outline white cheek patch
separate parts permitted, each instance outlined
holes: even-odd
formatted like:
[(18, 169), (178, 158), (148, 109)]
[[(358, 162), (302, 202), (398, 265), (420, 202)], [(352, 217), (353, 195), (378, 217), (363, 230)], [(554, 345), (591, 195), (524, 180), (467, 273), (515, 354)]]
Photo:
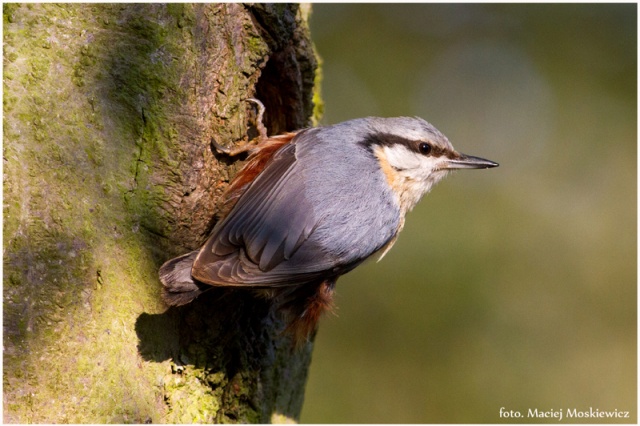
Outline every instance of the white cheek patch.
[(440, 169), (444, 158), (434, 157), (417, 153), (402, 145), (397, 144), (392, 146), (384, 146), (377, 155), (381, 158), (381, 166), (393, 191), (396, 195), (403, 214), (412, 209), (422, 197), (436, 183), (446, 175), (448, 171)]
[(387, 160), (391, 166), (399, 172), (415, 179), (427, 178), (431, 172), (437, 169), (442, 161), (441, 158), (420, 154), (413, 151), (402, 145), (395, 145), (393, 146), (386, 146), (383, 148)]
[(395, 145), (391, 146), (385, 146), (383, 149), (387, 160), (391, 166), (398, 170), (418, 168), (422, 166), (419, 155), (402, 145)]

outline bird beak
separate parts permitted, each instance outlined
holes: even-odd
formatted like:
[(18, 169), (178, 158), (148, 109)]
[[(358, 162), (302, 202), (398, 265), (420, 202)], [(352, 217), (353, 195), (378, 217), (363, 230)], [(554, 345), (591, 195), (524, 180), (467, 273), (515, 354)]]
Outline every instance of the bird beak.
[(443, 168), (451, 170), (452, 169), (480, 169), (491, 168), (499, 166), (499, 164), (495, 162), (485, 159), (477, 157), (465, 155), (466, 154), (459, 154), (459, 157), (452, 159), (447, 159)]

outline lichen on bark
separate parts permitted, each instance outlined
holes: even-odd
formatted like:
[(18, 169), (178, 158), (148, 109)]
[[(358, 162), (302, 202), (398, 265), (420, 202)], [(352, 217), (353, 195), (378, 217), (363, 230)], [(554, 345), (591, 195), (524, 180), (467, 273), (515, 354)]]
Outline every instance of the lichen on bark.
[(293, 352), (277, 329), (281, 323), (265, 303), (243, 293), (209, 296), (190, 307), (168, 310), (160, 299), (157, 269), (164, 260), (198, 246), (213, 226), (218, 198), (239, 165), (214, 154), (210, 148), (211, 137), (226, 145), (247, 138), (251, 106), (242, 100), (250, 96), (272, 94), (282, 82), (282, 97), (298, 111), (294, 115), (269, 102), (267, 122), (275, 132), (310, 125), (313, 110), (312, 91), (316, 64), (304, 17), (297, 5), (176, 4), (4, 4), (3, 8), (4, 36), (4, 295), (4, 421), (9, 422), (158, 422), (265, 421), (298, 417), (311, 346)]

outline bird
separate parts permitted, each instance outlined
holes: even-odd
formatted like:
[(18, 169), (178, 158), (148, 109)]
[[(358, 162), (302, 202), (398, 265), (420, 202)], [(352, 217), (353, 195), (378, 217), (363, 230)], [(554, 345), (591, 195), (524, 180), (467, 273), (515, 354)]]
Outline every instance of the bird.
[(444, 134), (420, 117), (370, 117), (353, 119), (334, 125), (313, 127), (269, 137), (262, 122), (265, 107), (256, 99), (248, 99), (259, 104), (257, 126), (261, 135), (254, 144), (234, 149), (225, 148), (212, 141), (213, 146), (221, 153), (232, 155), (248, 151), (246, 163), (230, 183), (224, 195), (219, 219), (202, 248), (164, 262), (159, 271), (163, 299), (170, 306), (186, 305), (212, 287), (247, 289), (272, 301), (273, 306), (286, 317), (286, 330), (291, 332), (295, 341), (306, 341), (315, 331), (322, 314), (333, 309), (333, 297), (337, 279), (372, 257), (382, 258), (394, 244), (405, 223), (405, 216), (431, 188), (451, 171), (461, 169), (481, 169), (497, 167), (499, 163), (457, 152)]

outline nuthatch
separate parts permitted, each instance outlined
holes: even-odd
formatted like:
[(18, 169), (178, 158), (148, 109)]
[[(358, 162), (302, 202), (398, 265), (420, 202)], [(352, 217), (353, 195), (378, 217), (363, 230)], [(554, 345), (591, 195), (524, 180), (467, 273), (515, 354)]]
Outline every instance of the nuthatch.
[(164, 300), (170, 305), (179, 306), (190, 302), (212, 286), (255, 289), (273, 299), (274, 304), (288, 315), (290, 329), (298, 339), (307, 337), (315, 328), (320, 315), (332, 306), (332, 296), (337, 278), (350, 271), (375, 254), (382, 258), (394, 243), (404, 224), (405, 216), (429, 190), (451, 170), (489, 168), (499, 166), (495, 162), (458, 153), (446, 137), (430, 124), (419, 118), (384, 118), (371, 117), (352, 120), (326, 127), (311, 128), (268, 138), (260, 122), (258, 127), (266, 138), (251, 150), (247, 162), (231, 183), (224, 196), (225, 210), (202, 248), (166, 262), (160, 269)]

